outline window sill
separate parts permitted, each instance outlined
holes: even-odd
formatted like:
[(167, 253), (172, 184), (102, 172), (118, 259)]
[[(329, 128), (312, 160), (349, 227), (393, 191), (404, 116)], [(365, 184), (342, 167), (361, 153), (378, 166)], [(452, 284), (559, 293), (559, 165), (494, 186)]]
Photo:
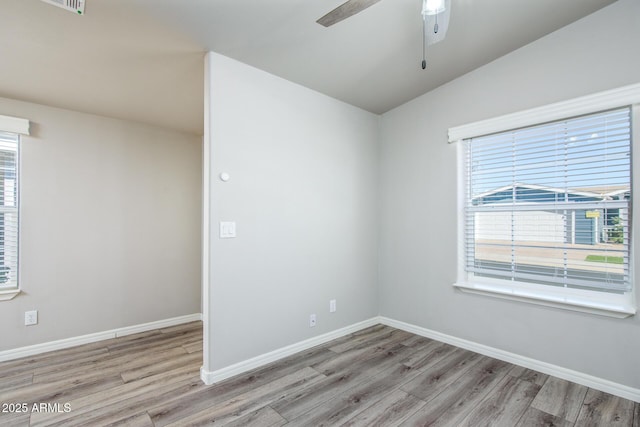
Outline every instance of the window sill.
[(596, 292), (562, 289), (562, 292), (556, 292), (552, 289), (543, 291), (536, 286), (514, 284), (510, 285), (487, 283), (471, 283), (457, 282), (452, 286), (464, 292), (523, 302), (545, 306), (617, 318), (625, 318), (636, 314), (636, 309), (632, 304), (628, 295), (604, 294)]
[(0, 301), (5, 301), (13, 299), (16, 296), (21, 292), (20, 289), (15, 288), (11, 289), (0, 290)]

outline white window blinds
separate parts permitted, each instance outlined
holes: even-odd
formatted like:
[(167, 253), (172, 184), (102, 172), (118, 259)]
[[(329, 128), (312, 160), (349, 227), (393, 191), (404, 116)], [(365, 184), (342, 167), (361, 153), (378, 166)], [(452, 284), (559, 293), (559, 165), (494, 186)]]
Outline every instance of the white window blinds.
[(629, 247), (631, 200), (631, 141), (630, 108), (623, 108), (465, 140), (465, 167), (466, 181), (464, 233), (466, 271), (472, 275), (496, 279), (621, 293), (631, 290), (629, 274)]
[(19, 162), (18, 157), (19, 135), (14, 133), (0, 132), (0, 290), (4, 288), (18, 288), (18, 231), (19, 227), (18, 212), (18, 168)]

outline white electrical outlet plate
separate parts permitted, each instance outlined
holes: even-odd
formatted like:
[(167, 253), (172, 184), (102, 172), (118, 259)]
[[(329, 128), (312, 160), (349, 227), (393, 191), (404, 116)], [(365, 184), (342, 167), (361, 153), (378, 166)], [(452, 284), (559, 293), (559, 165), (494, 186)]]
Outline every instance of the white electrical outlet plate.
[(337, 308), (337, 304), (335, 299), (331, 299), (329, 303), (329, 312), (334, 313), (332, 312), (336, 312)]
[(315, 327), (316, 325), (316, 316), (315, 314), (311, 314), (309, 317), (309, 327)]
[(25, 326), (36, 325), (38, 322), (38, 313), (37, 309), (32, 311), (26, 311), (25, 314)]

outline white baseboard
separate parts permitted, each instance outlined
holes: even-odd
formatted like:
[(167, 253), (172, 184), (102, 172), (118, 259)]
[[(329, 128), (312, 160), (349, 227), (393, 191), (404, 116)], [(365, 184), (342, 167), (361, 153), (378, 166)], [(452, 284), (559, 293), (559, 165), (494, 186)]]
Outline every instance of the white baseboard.
[(52, 351), (119, 337), (177, 325), (194, 321), (202, 320), (202, 316), (199, 312), (194, 314), (182, 316), (136, 325), (95, 333), (64, 339), (8, 350), (0, 351), (0, 362), (26, 357)]
[(178, 325), (195, 321), (202, 321), (202, 313), (194, 313), (194, 314), (176, 317), (142, 324), (121, 328), (114, 330), (116, 337), (120, 337), (143, 332), (151, 330), (165, 328)]
[(251, 370), (294, 354), (325, 343), (352, 333), (381, 323), (379, 317), (375, 317), (370, 319), (302, 341), (249, 359), (215, 371), (207, 371), (201, 367), (201, 379), (205, 384), (210, 385), (231, 377)]
[[(367, 320), (272, 351), (215, 371), (206, 371), (201, 367), (201, 379), (206, 384), (212, 384), (259, 367), (296, 353), (378, 324), (382, 324), (452, 345), (563, 379), (640, 403), (640, 389), (635, 388), (583, 373), (502, 350), (407, 323), (384, 317), (374, 317)], [(6, 361), (95, 342), (190, 322), (202, 320), (202, 313), (188, 315), (75, 337), (3, 351), (0, 351), (0, 362)]]
[(550, 375), (633, 401), (640, 402), (640, 389), (634, 388), (580, 372), (530, 358), (481, 344), (445, 334), (414, 325), (380, 316), (379, 323), (389, 326), (465, 349)]

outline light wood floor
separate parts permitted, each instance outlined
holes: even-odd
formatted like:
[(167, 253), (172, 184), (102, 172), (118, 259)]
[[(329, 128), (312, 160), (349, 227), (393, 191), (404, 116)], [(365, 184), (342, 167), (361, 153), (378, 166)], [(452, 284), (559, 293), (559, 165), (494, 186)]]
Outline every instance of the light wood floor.
[(379, 325), (339, 339), (213, 386), (204, 386), (199, 378), (202, 354), (201, 323), (197, 322), (82, 346), (0, 364), (0, 405), (26, 404), (27, 412), (0, 412), (0, 425), (23, 426), (33, 425), (88, 426), (122, 425), (133, 426), (167, 426), (211, 424), (234, 426), (403, 426), (426, 425), (465, 426), (640, 426), (640, 405), (608, 394), (388, 327)]

